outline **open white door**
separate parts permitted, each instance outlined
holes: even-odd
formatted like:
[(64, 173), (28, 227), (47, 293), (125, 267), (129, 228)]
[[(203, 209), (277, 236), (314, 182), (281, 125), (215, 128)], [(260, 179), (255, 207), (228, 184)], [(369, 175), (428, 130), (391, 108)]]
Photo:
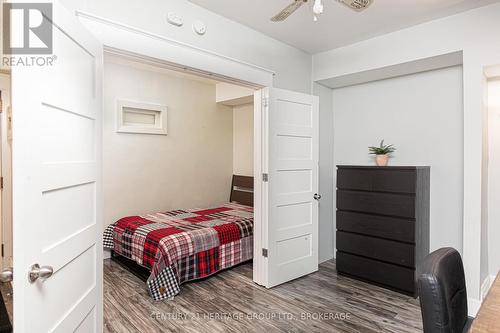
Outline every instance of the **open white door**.
[(269, 288), (316, 271), (318, 267), (318, 202), (320, 198), (318, 192), (319, 132), (319, 97), (273, 88), (265, 88), (255, 94), (256, 111), (255, 115), (256, 131), (256, 173), (261, 173), (263, 177), (255, 177), (256, 195), (254, 199), (261, 203), (256, 205), (255, 219), (260, 222), (255, 224), (254, 281)]
[[(53, 53), (56, 57), (52, 65), (38, 66), (12, 66), (13, 147), (13, 171), (14, 307), (14, 328), (16, 332), (102, 332), (102, 311), (101, 178), (101, 100), (102, 46), (80, 25), (75, 16), (54, 0), (53, 5)], [(28, 279), (31, 271), (32, 282)]]

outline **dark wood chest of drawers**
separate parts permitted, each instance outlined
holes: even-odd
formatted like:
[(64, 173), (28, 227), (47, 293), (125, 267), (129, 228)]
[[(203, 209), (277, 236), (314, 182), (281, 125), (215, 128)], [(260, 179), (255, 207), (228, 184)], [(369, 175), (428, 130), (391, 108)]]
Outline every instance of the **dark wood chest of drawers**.
[(336, 240), (337, 254), (336, 265), (339, 273), (363, 280), (414, 296), (416, 295), (415, 282), (416, 267), (429, 252), (429, 211), (430, 167), (380, 167), (358, 166), (338, 166), (337, 175), (337, 211), (336, 221), (337, 229)]

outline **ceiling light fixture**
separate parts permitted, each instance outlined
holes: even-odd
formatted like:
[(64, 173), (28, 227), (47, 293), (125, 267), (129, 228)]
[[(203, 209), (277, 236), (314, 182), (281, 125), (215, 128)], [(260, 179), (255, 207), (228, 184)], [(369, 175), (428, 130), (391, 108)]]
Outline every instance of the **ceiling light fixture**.
[(318, 21), (318, 16), (322, 14), (324, 10), (324, 6), (323, 5), (322, 0), (315, 0), (314, 3), (313, 7), (313, 11), (314, 15), (313, 14), (313, 19), (315, 22)]
[[(271, 21), (276, 22), (281, 22), (285, 20), (296, 11), (305, 4), (306, 4), (312, 0), (293, 0), (293, 2), (286, 7), (280, 12), (271, 18)], [(372, 4), (374, 0), (335, 0), (340, 3), (341, 3), (355, 11), (360, 12), (366, 9)], [(316, 21), (318, 20), (318, 16), (322, 14), (324, 10), (323, 1), (321, 0), (314, 0), (313, 9), (313, 20)]]

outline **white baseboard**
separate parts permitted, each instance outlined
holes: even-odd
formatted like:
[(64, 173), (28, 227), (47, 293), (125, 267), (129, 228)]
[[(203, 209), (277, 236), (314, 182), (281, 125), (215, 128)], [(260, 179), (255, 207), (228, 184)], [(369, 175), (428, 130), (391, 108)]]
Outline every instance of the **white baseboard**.
[(468, 298), (468, 316), (472, 317), (476, 317), (477, 313), (478, 312), (481, 305), (481, 301), (477, 299)]
[(482, 303), (486, 297), (495, 279), (495, 275), (490, 275), (486, 277), (481, 286), (480, 295), (481, 299), (480, 300), (471, 298), (468, 298), (468, 315), (472, 317), (475, 317), (480, 308)]
[(495, 276), (491, 275), (490, 275), (486, 277), (481, 286), (481, 300), (484, 300), (486, 297), (495, 279)]
[(107, 259), (111, 258), (111, 250), (108, 249), (104, 249), (103, 252), (103, 259)]
[(335, 259), (334, 258), (334, 256), (332, 255), (330, 255), (326, 257), (322, 257), (322, 258), (320, 257), (318, 261), (319, 261), (320, 264), (329, 260)]

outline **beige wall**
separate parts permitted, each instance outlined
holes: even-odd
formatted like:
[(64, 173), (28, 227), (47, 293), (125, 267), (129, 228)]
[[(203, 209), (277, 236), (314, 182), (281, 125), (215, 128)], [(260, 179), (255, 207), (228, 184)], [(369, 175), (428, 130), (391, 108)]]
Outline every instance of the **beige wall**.
[[(233, 140), (233, 115), (232, 108), (215, 104), (215, 84), (186, 78), (166, 71), (157, 72), (140, 67), (134, 67), (108, 58), (104, 70), (104, 113), (103, 134), (104, 220), (106, 225), (114, 222), (121, 217), (176, 208), (208, 206), (229, 200), (231, 178), (233, 166), (232, 158)], [(142, 102), (164, 104), (168, 106), (168, 136), (116, 133), (116, 99), (126, 99)]]
[(253, 176), (253, 133), (254, 129), (253, 125), (254, 107), (252, 103), (240, 106), (236, 106), (233, 108), (234, 112), (233, 117), (233, 171), (235, 175)]

